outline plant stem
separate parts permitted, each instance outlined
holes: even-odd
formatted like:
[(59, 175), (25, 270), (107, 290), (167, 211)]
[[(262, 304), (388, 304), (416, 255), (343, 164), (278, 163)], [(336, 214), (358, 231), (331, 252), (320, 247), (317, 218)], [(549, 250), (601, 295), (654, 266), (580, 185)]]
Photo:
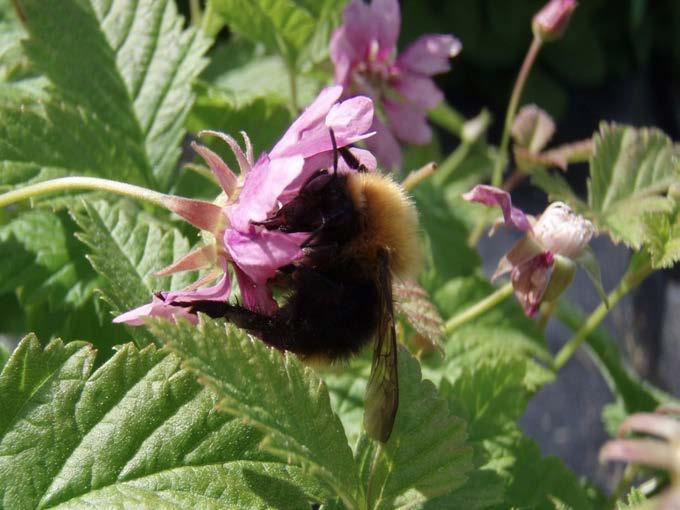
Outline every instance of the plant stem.
[(507, 283), (488, 296), (483, 299), (447, 321), (444, 326), (444, 332), (447, 336), (463, 325), (487, 311), (493, 308), (513, 294), (513, 288), (511, 283)]
[(464, 116), (454, 109), (444, 101), (435, 108), (427, 113), (429, 120), (445, 129), (455, 136), (461, 138), (463, 128), (465, 124), (466, 120)]
[(287, 67), (289, 80), (290, 94), (289, 108), (291, 111), (292, 117), (295, 118), (299, 113), (298, 99), (297, 80), (295, 69), (289, 64)]
[(624, 276), (619, 284), (608, 296), (609, 308), (603, 302), (598, 306), (585, 321), (581, 327), (556, 355), (554, 363), (555, 369), (558, 370), (568, 361), (582, 343), (588, 336), (602, 321), (606, 316), (611, 308), (615, 306), (622, 297), (635, 288), (653, 271), (651, 266), (648, 261), (635, 271), (628, 273)]
[(201, 26), (202, 18), (202, 10), (200, 4), (200, 0), (190, 0), (189, 5), (190, 9), (190, 13), (191, 23), (195, 28)]
[(552, 301), (545, 304), (542, 311), (542, 314), (538, 322), (538, 329), (542, 332), (544, 332), (551, 317), (555, 311), (558, 303), (558, 298)]
[(469, 142), (462, 141), (456, 148), (440, 165), (434, 179), (436, 184), (441, 185), (449, 178), (465, 159), (469, 153), (471, 145)]
[(28, 199), (42, 195), (51, 194), (59, 191), (83, 189), (101, 191), (106, 191), (142, 200), (166, 208), (167, 201), (172, 197), (142, 187), (105, 179), (90, 177), (65, 177), (46, 181), (16, 189), (0, 195), (0, 208)]
[(499, 152), (495, 164), (492, 176), (492, 185), (496, 187), (500, 186), (502, 182), (503, 168), (507, 158), (507, 153), (509, 144), (510, 134), (519, 102), (525, 85), (531, 69), (542, 45), (542, 41), (539, 37), (534, 37), (520, 69), (518, 76), (513, 88), (506, 114)]

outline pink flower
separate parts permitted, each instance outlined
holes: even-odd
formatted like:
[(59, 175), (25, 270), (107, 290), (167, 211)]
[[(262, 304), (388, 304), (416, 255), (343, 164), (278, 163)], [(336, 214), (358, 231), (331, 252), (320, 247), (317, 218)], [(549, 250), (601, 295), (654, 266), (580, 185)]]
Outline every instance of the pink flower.
[[(191, 145), (210, 167), (224, 193), (217, 199), (215, 204), (168, 196), (167, 207), (196, 226), (211, 233), (214, 241), (195, 250), (158, 273), (164, 275), (213, 266), (217, 269), (184, 291), (156, 293), (152, 302), (118, 316), (113, 321), (141, 326), (144, 316), (196, 318), (189, 312), (192, 300), (227, 302), (231, 293), (231, 272), (235, 273), (244, 307), (270, 314), (278, 308), (268, 282), (279, 269), (303, 257), (302, 245), (310, 233), (288, 233), (267, 229), (257, 224), (294, 198), (308, 178), (317, 170), (332, 167), (333, 149), (329, 130), (332, 129), (338, 148), (344, 147), (369, 136), (373, 115), (373, 105), (369, 98), (358, 96), (339, 102), (343, 89), (339, 85), (325, 89), (291, 126), (269, 154), (263, 153), (255, 163), (251, 143), (244, 132), (245, 150), (229, 135), (213, 131), (205, 131), (198, 134), (219, 137), (231, 147), (240, 168), (239, 178), (219, 156), (206, 147), (196, 144)], [(376, 161), (368, 151), (352, 148), (350, 152), (369, 170), (376, 170)], [(339, 165), (338, 172), (353, 171), (343, 161)], [(212, 287), (200, 288), (216, 278), (220, 281)]]
[[(671, 476), (672, 486), (652, 500), (654, 505), (649, 508), (672, 510), (680, 507), (680, 422), (670, 414), (678, 414), (680, 410), (674, 407), (662, 407), (654, 413), (638, 413), (628, 416), (621, 425), (619, 431), (619, 438), (606, 443), (600, 451), (600, 461), (623, 461), (647, 466), (668, 471)], [(654, 437), (635, 438), (625, 439), (628, 433), (646, 434)]]
[[(505, 225), (528, 233), (499, 261), (493, 280), (509, 272), (516, 296), (529, 316), (535, 314), (543, 300), (552, 301), (558, 297), (570, 283), (575, 273), (574, 261), (582, 264), (593, 281), (599, 293), (604, 294), (596, 262), (591, 253), (586, 251), (588, 244), (595, 233), (595, 229), (591, 222), (576, 214), (563, 202), (554, 202), (545, 210), (538, 220), (534, 220), (517, 208), (513, 207), (509, 193), (489, 185), (478, 185), (462, 197), (467, 200), (491, 206), (498, 205), (503, 212)], [(587, 260), (583, 256), (587, 252)]]
[(545, 41), (551, 41), (560, 38), (563, 34), (567, 27), (573, 12), (579, 4), (575, 0), (551, 0), (533, 17), (532, 26), (535, 35)]
[(425, 144), (431, 140), (432, 132), (426, 121), (426, 112), (439, 104), (444, 98), (430, 76), (450, 70), (449, 58), (456, 56), (461, 50), (461, 43), (451, 35), (429, 34), (419, 38), (397, 57), (396, 48), (400, 27), (400, 8), (397, 0), (375, 0), (369, 5), (360, 0), (352, 0), (344, 10), (344, 24), (334, 32), (330, 45), (330, 53), (335, 66), (335, 78), (337, 83), (345, 86), (347, 95), (360, 93), (368, 96), (383, 109), (381, 116), (375, 116), (372, 128), (377, 134), (365, 143), (385, 166), (392, 169), (401, 165), (401, 153), (398, 141), (413, 144)]

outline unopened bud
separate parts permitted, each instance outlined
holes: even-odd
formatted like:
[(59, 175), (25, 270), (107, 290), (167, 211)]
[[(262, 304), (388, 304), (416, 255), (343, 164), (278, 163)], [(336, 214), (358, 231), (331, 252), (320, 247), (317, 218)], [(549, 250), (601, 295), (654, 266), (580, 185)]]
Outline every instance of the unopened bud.
[(544, 41), (550, 41), (558, 39), (562, 36), (566, 29), (572, 14), (578, 4), (575, 0), (550, 0), (534, 17), (532, 23), (532, 28), (535, 36)]
[(545, 210), (534, 227), (533, 231), (534, 235), (544, 248), (555, 254), (564, 256), (573, 259), (579, 257), (595, 233), (595, 229), (591, 222), (573, 212), (570, 207), (561, 202), (554, 202)]

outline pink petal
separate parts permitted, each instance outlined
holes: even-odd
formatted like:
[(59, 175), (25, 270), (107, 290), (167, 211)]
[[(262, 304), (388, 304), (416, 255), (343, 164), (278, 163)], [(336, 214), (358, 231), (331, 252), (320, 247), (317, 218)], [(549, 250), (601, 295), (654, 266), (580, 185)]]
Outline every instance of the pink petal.
[(511, 226), (522, 231), (531, 231), (532, 228), (528, 218), (521, 210), (512, 206), (511, 198), (509, 193), (503, 190), (487, 185), (477, 185), (470, 191), (464, 194), (463, 197), (466, 201), (476, 202), (490, 206), (498, 205), (502, 210), (506, 226)]
[(236, 203), (229, 208), (227, 213), (232, 227), (243, 232), (249, 231), (251, 221), (263, 221), (274, 210), (279, 206), (279, 199), (285, 189), (302, 173), (304, 162), (302, 156), (282, 157), (271, 160), (264, 154), (248, 174), (242, 190)]
[(426, 111), (435, 108), (444, 98), (444, 94), (440, 91), (431, 78), (413, 73), (405, 72), (399, 78), (394, 87), (405, 99), (422, 110)]
[(264, 284), (260, 285), (256, 284), (242, 271), (237, 266), (235, 270), (238, 283), (240, 289), (244, 307), (251, 310), (268, 315), (272, 315), (278, 308), (277, 302), (273, 299), (272, 293), (268, 285)]
[[(371, 136), (371, 133), (366, 133), (370, 126), (373, 115), (373, 104), (369, 98), (359, 96), (337, 104), (329, 105), (327, 100), (320, 104), (318, 99), (308, 110), (314, 107), (316, 111), (314, 115), (305, 113), (292, 126), (270, 154), (271, 159), (288, 156), (300, 155), (306, 158), (333, 148), (329, 128), (334, 129), (337, 146), (342, 147)], [(309, 122), (302, 124), (298, 123), (304, 116)], [(322, 95), (329, 95), (322, 90)], [(335, 88), (342, 90), (341, 86)], [(322, 117), (317, 116), (323, 113)]]
[(599, 457), (601, 462), (616, 460), (645, 465), (663, 469), (668, 469), (674, 466), (675, 450), (668, 444), (664, 442), (656, 440), (635, 439), (633, 440), (616, 440), (607, 442), (600, 451)]
[(114, 323), (123, 323), (132, 326), (139, 326), (144, 325), (144, 317), (161, 317), (169, 319), (174, 319), (177, 317), (182, 317), (193, 323), (197, 323), (197, 316), (193, 314), (186, 307), (173, 306), (167, 303), (154, 295), (152, 302), (139, 307), (124, 313), (112, 319)]
[(397, 40), (399, 35), (401, 22), (400, 11), (398, 0), (373, 0), (370, 6), (376, 24), (377, 32), (381, 53), (392, 53), (396, 48)]
[(390, 130), (375, 116), (371, 129), (377, 133), (374, 136), (366, 140), (366, 146), (376, 157), (379, 163), (389, 170), (400, 168), (401, 164), (401, 151), (400, 146), (396, 139)]
[(430, 142), (432, 137), (432, 131), (427, 122), (425, 114), (406, 103), (385, 100), (383, 104), (389, 120), (390, 128), (399, 140), (412, 144), (426, 144)]
[(183, 218), (193, 225), (202, 230), (210, 231), (214, 231), (220, 227), (224, 221), (224, 215), (222, 209), (218, 206), (212, 203), (201, 200), (190, 199), (174, 196), (166, 195), (160, 199), (165, 207)]
[(206, 245), (189, 253), (170, 265), (158, 271), (153, 275), (158, 276), (165, 276), (176, 273), (204, 268), (210, 265), (215, 261), (216, 255), (215, 245)]
[(268, 231), (263, 229), (246, 234), (232, 229), (226, 229), (224, 239), (226, 247), (233, 261), (255, 284), (264, 285), (269, 279), (273, 277), (277, 270), (303, 257), (304, 253), (300, 246), (309, 237), (309, 233), (285, 233), (277, 231)]
[(237, 185), (238, 181), (237, 177), (229, 167), (218, 155), (208, 148), (192, 141), (191, 146), (206, 162), (217, 179), (221, 187), (227, 196), (231, 196)]
[(340, 27), (333, 33), (330, 44), (330, 55), (335, 67), (335, 82), (340, 85), (345, 86), (349, 85), (350, 73), (353, 64), (357, 61), (357, 56), (353, 46), (349, 42), (346, 35), (346, 31), (344, 27)]
[(627, 417), (621, 425), (619, 429), (619, 436), (621, 437), (630, 432), (645, 433), (653, 435), (669, 440), (680, 439), (680, 422), (673, 418), (655, 413), (637, 413)]
[(311, 105), (296, 119), (270, 153), (271, 158), (297, 154), (302, 154), (297, 150), (297, 145), (306, 133), (316, 127), (323, 126), (323, 121), (333, 105), (338, 101), (342, 94), (343, 90), (342, 86), (337, 85), (323, 89)]
[(532, 316), (538, 311), (544, 294), (548, 286), (550, 273), (549, 271), (553, 264), (553, 257), (551, 253), (547, 252), (539, 255), (528, 261), (513, 268), (511, 274), (511, 279), (515, 294), (518, 300), (522, 306), (527, 316)]
[(445, 34), (430, 34), (419, 38), (407, 48), (397, 59), (397, 65), (402, 68), (409, 71), (426, 75), (432, 75), (445, 72), (450, 69), (449, 59), (456, 56), (460, 52), (462, 48), (460, 41), (451, 35)]
[(196, 290), (188, 291), (177, 291), (162, 293), (165, 302), (170, 304), (181, 303), (189, 303), (195, 301), (201, 301), (206, 300), (227, 302), (231, 292), (231, 278), (227, 271), (225, 272), (219, 282), (214, 286)]
[(361, 59), (366, 58), (372, 39), (377, 32), (377, 21), (374, 17), (371, 8), (361, 0), (352, 0), (346, 7), (344, 11), (344, 20), (343, 27), (345, 28), (347, 39)]
[(504, 274), (510, 271), (515, 267), (525, 263), (544, 252), (544, 248), (530, 235), (526, 235), (513, 246), (500, 260), (496, 270), (491, 280), (494, 281)]
[(374, 111), (373, 102), (370, 98), (363, 96), (358, 96), (333, 105), (333, 106), (326, 117), (325, 122), (326, 127), (333, 129), (338, 147), (349, 145), (373, 135), (369, 131), (373, 121)]

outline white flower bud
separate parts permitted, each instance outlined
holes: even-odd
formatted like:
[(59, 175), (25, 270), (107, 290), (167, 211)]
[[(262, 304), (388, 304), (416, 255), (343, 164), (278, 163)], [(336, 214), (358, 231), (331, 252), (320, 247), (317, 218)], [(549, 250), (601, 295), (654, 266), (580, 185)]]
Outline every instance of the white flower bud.
[(561, 202), (554, 202), (545, 210), (533, 228), (533, 234), (547, 251), (573, 259), (577, 258), (588, 244), (595, 233), (595, 229), (591, 222), (573, 212), (570, 207)]

